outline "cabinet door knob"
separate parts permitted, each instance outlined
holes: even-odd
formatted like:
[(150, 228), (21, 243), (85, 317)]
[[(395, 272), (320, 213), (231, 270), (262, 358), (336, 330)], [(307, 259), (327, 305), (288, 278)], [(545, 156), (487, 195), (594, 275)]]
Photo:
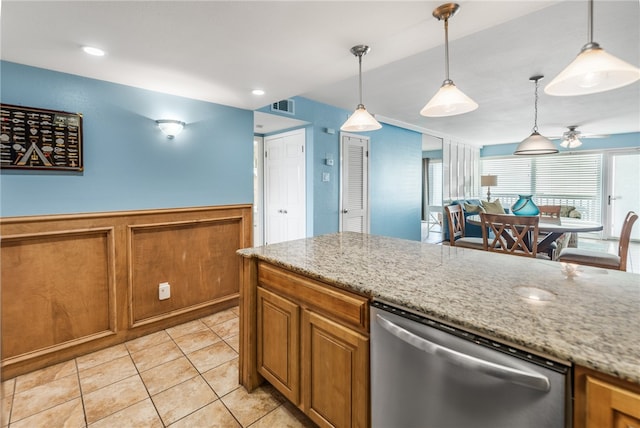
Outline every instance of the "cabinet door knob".
[(344, 214), (348, 213), (348, 210), (347, 209), (343, 209), (342, 212)]

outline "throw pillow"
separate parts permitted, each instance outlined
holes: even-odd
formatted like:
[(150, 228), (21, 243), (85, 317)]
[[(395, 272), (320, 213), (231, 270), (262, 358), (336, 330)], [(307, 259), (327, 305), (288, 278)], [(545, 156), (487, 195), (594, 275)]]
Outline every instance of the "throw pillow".
[(473, 214), (477, 214), (485, 211), (483, 207), (479, 205), (470, 204), (464, 203), (464, 209), (466, 213)]
[(491, 202), (485, 201), (481, 201), (482, 207), (485, 211), (486, 213), (493, 214), (504, 214), (505, 212), (501, 204), (499, 199), (494, 200), (496, 201)]

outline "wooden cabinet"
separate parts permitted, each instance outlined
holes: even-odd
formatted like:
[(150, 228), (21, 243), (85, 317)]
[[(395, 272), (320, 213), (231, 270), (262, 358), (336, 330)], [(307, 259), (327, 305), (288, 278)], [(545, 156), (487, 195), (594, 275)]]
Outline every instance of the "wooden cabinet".
[(369, 343), (367, 337), (306, 309), (303, 313), (302, 332), (302, 400), (303, 410), (317, 423), (321, 426), (350, 427), (368, 427), (368, 381), (369, 377), (368, 364)]
[(574, 428), (640, 428), (640, 385), (633, 384), (577, 365), (574, 372), (575, 382)]
[(257, 358), (258, 372), (263, 376), (293, 403), (298, 404), (300, 399), (300, 374), (299, 370), (300, 354), (299, 340), (300, 336), (300, 307), (294, 303), (262, 288), (258, 288), (258, 324), (257, 347), (258, 351)]
[(322, 283), (260, 262), (258, 270), (257, 305), (257, 371), (321, 427), (367, 427), (369, 423), (369, 366), (368, 301), (365, 297), (350, 293)]

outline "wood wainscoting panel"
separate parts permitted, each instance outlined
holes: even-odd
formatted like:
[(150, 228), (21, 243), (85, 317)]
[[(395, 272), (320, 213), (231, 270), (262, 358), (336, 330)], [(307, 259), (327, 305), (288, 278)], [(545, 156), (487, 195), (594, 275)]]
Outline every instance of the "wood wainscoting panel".
[[(0, 217), (1, 285), (0, 301), (1, 319), (1, 347), (0, 377), (4, 380), (215, 313), (238, 305), (241, 265), (235, 251), (252, 245), (251, 204), (33, 216)], [(171, 299), (160, 301), (158, 296), (159, 282), (170, 282)]]
[[(239, 261), (234, 251), (242, 247), (243, 226), (241, 217), (150, 224), (130, 226), (130, 269), (129, 282), (131, 301), (131, 321), (133, 326), (156, 321), (160, 318), (174, 315), (178, 312), (213, 304), (221, 298), (239, 295)], [(159, 284), (164, 282), (170, 283), (170, 299), (158, 300)]]
[(2, 360), (23, 359), (44, 349), (49, 352), (74, 345), (92, 338), (116, 333), (115, 312), (114, 231), (112, 227), (81, 230), (73, 230), (2, 236), (1, 248), (2, 268), (1, 272), (2, 290)]

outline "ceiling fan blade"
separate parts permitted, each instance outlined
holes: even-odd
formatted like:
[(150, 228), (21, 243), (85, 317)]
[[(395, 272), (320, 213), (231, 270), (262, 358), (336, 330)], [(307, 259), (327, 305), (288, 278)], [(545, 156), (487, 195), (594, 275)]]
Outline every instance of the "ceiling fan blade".
[(608, 134), (582, 134), (581, 132), (580, 137), (583, 138), (607, 138), (611, 136)]

